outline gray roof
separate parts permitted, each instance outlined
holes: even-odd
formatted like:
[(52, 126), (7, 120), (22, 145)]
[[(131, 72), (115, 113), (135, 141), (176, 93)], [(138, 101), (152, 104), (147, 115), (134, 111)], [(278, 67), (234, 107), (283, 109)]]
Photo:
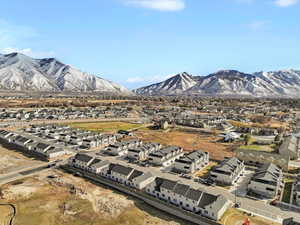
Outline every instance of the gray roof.
[(173, 190), (175, 187), (177, 183), (176, 181), (173, 181), (166, 179), (165, 178), (161, 186), (159, 187), (162, 188), (169, 190)]
[(117, 164), (116, 165), (112, 167), (111, 171), (117, 173), (127, 176), (135, 169), (128, 167), (127, 167)]
[(87, 163), (90, 162), (90, 161), (93, 157), (86, 154), (79, 153), (75, 155), (75, 159), (79, 161), (82, 161)]
[(178, 185), (176, 185), (174, 190), (173, 190), (176, 194), (184, 196), (187, 192), (189, 190), (189, 186), (187, 185), (182, 184), (178, 183), (176, 184)]
[(265, 164), (259, 168), (258, 169), (252, 177), (251, 180), (258, 182), (271, 184), (272, 185), (277, 185), (277, 184), (279, 181), (280, 176), (281, 172), (280, 168), (275, 165), (271, 163), (269, 164)]
[(192, 200), (197, 201), (201, 198), (203, 192), (202, 191), (190, 188), (186, 194), (185, 197)]
[(198, 205), (201, 208), (203, 208), (207, 206), (207, 205), (211, 205), (213, 203), (217, 200), (218, 196), (207, 193), (204, 192)]

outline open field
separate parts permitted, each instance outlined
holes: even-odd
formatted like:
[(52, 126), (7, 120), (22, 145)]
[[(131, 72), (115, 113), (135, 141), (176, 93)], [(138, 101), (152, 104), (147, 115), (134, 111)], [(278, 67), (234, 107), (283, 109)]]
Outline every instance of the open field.
[[(8, 224), (9, 220), (10, 220), (12, 211), (10, 207), (8, 206), (0, 205), (0, 224), (3, 225), (1, 224), (5, 225)], [(0, 202), (1, 204), (1, 199)]]
[(250, 221), (250, 224), (253, 225), (279, 225), (279, 223), (276, 223), (259, 217), (253, 216), (247, 216), (246, 213), (240, 211), (232, 208), (233, 209), (230, 209), (226, 212), (225, 213), (221, 221), (222, 224), (225, 225), (243, 225), (243, 223), (247, 217)]
[(267, 128), (275, 128), (273, 129), (280, 128), (288, 128), (289, 124), (288, 123), (272, 120), (265, 123), (254, 123), (250, 122), (248, 123), (236, 121), (230, 120), (232, 121), (229, 121), (233, 126), (238, 127), (248, 127)]
[(80, 122), (76, 123), (77, 122), (73, 123), (67, 124), (74, 128), (78, 128), (92, 131), (99, 132), (114, 132), (120, 130), (128, 130), (137, 128), (141, 126), (141, 124), (137, 124), (122, 122)]
[(4, 199), (0, 200), (0, 203), (8, 202), (14, 204), (17, 209), (17, 213), (14, 223), (16, 225), (34, 225), (38, 224), (49, 225), (123, 225), (177, 225), (181, 224), (188, 225), (190, 224), (167, 215), (153, 208), (148, 206), (142, 202), (125, 196), (101, 186), (94, 185), (90, 182), (56, 170), (45, 172), (36, 176), (0, 186), (4, 195)]
[(263, 151), (266, 152), (273, 152), (274, 150), (273, 146), (274, 147), (275, 146), (269, 145), (256, 145), (253, 144), (249, 145), (244, 145), (239, 147), (240, 149), (249, 150)]
[(12, 172), (15, 170), (22, 169), (23, 167), (32, 166), (37, 164), (41, 162), (31, 159), (25, 156), (21, 153), (16, 151), (7, 149), (0, 144), (0, 175), (3, 174), (7, 173)]
[(177, 130), (173, 130), (166, 132), (159, 130), (142, 129), (135, 132), (136, 136), (142, 140), (146, 142), (156, 142), (160, 143), (164, 145), (174, 145), (182, 147), (187, 151), (198, 150), (206, 151), (210, 153), (210, 158), (218, 160), (222, 160), (225, 157), (231, 157), (234, 155), (233, 151), (236, 147), (237, 144), (231, 143), (222, 143), (218, 142), (219, 137), (198, 133), (200, 132), (192, 132)]

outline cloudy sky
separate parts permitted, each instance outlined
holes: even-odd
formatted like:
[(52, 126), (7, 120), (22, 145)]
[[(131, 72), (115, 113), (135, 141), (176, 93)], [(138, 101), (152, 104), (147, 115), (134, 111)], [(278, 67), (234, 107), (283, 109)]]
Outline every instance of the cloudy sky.
[(175, 73), (186, 71), (196, 75), (206, 75), (221, 69), (236, 69), (245, 72), (251, 72), (292, 68), (300, 70), (300, 0), (87, 0), (83, 1), (65, 0), (40, 1), (36, 0), (10, 0), (1, 2), (0, 27), (0, 53), (8, 53), (17, 51), (36, 58), (49, 57), (55, 57), (82, 70), (122, 84), (130, 88), (137, 87), (164, 79)]

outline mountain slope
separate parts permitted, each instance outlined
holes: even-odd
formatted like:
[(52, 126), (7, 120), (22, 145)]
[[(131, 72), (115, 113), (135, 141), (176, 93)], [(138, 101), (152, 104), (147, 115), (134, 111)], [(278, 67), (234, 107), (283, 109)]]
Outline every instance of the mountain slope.
[(170, 78), (165, 81), (134, 90), (137, 94), (144, 95), (166, 95), (181, 94), (185, 91), (192, 87), (198, 83), (192, 78), (194, 77), (185, 72), (178, 74)]
[(124, 94), (131, 94), (131, 92), (125, 88), (119, 85), (96, 76), (90, 75), (63, 63), (53, 58), (39, 59), (34, 59), (19, 53), (12, 53), (5, 55), (0, 55), (0, 89), (8, 90), (27, 91), (75, 91), (73, 92), (86, 91), (109, 92)]
[[(144, 95), (170, 94), (197, 95), (215, 95), (219, 96), (230, 95), (237, 95), (259, 97), (273, 97), (277, 96), (290, 97), (299, 97), (300, 89), (300, 71), (292, 70), (288, 70), (269, 72), (261, 72), (252, 74), (248, 74), (233, 70), (222, 70), (207, 76), (199, 77), (189, 75), (189, 79), (193, 81), (189, 83), (190, 88), (178, 88), (177, 83), (170, 82), (178, 79), (178, 75), (160, 83), (137, 89), (136, 93)], [(162, 86), (164, 90), (172, 90), (172, 92), (162, 92)]]

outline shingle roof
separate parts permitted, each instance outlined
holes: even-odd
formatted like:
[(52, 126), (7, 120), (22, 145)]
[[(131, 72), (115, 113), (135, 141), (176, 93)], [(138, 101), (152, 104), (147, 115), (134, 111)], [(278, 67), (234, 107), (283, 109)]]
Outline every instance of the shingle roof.
[(182, 184), (178, 183), (175, 187), (175, 189), (173, 190), (176, 194), (184, 196), (187, 192), (189, 190), (189, 186)]
[(127, 176), (135, 169), (132, 168), (123, 166), (121, 165), (117, 164), (110, 170), (113, 172), (121, 174)]
[(162, 184), (160, 188), (163, 188), (169, 190), (173, 190), (175, 187), (177, 183), (177, 182), (165, 179)]
[(200, 199), (203, 192), (202, 191), (190, 188), (185, 196), (187, 198), (192, 200), (197, 201)]
[(86, 154), (79, 153), (75, 155), (75, 159), (81, 161), (88, 163), (93, 157), (90, 156)]

